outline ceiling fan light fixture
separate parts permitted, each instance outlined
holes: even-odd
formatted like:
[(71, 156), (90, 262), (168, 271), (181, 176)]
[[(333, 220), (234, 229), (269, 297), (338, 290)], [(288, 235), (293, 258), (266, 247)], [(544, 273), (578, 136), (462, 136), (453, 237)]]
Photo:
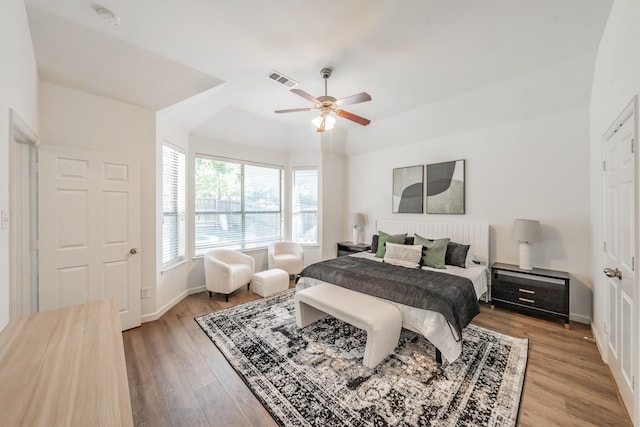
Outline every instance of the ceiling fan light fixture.
[(319, 132), (323, 132), (324, 131), (333, 129), (336, 122), (336, 118), (328, 114), (324, 113), (312, 120), (312, 122)]

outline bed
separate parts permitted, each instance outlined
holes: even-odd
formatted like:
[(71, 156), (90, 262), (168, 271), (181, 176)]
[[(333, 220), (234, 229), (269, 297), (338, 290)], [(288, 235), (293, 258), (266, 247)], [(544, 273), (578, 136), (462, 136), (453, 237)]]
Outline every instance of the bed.
[[(425, 269), (467, 278), (473, 286), (473, 292), (476, 299), (482, 299), (487, 303), (490, 295), (489, 250), (489, 224), (474, 224), (452, 223), (384, 219), (377, 222), (376, 229), (391, 234), (405, 233), (409, 236), (416, 234), (433, 239), (448, 237), (452, 241), (470, 246), (469, 253), (473, 260), (473, 265), (467, 264), (466, 268), (447, 265), (445, 270), (421, 267)], [(403, 327), (421, 334), (430, 341), (448, 362), (453, 362), (460, 356), (462, 349), (460, 336), (441, 313), (385, 300), (398, 308), (402, 315)], [(325, 282), (313, 277), (303, 276), (298, 281), (295, 288), (299, 290)], [(376, 258), (374, 254), (369, 252), (362, 252), (349, 256), (367, 259), (370, 262), (382, 262), (381, 258)]]

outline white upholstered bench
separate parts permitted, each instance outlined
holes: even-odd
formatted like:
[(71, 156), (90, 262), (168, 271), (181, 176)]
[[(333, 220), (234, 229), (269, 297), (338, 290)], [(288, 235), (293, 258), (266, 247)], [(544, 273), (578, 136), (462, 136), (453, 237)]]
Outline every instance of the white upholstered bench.
[(373, 368), (390, 354), (397, 346), (402, 326), (401, 314), (396, 307), (372, 296), (354, 291), (335, 285), (324, 283), (303, 290), (297, 291), (295, 297), (296, 321), (298, 326), (303, 328), (324, 317), (328, 314), (367, 332), (367, 339), (362, 365)]
[(286, 271), (276, 268), (255, 273), (252, 280), (252, 286), (253, 292), (263, 297), (266, 297), (289, 288), (289, 275)]

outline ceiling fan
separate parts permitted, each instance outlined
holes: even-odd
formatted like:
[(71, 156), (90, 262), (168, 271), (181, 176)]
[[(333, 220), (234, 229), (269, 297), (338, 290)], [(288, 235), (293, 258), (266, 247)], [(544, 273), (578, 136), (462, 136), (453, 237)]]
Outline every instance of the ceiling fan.
[(320, 116), (312, 121), (317, 128), (317, 132), (322, 132), (332, 129), (336, 120), (331, 114), (332, 112), (339, 116), (365, 126), (369, 124), (370, 120), (344, 110), (342, 110), (342, 106), (365, 102), (371, 100), (371, 96), (364, 92), (339, 99), (327, 95), (327, 81), (332, 72), (332, 68), (323, 68), (320, 73), (325, 82), (325, 95), (317, 98), (300, 89), (291, 89), (290, 91), (312, 102), (315, 106), (311, 107), (281, 110), (276, 110), (275, 113), (284, 113), (310, 111), (316, 110), (320, 111)]

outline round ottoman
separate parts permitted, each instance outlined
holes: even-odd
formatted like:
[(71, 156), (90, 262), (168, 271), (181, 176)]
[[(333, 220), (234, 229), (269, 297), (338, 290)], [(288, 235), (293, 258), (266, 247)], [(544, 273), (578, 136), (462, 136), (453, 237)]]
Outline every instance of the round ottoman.
[(252, 280), (252, 288), (254, 293), (264, 297), (283, 291), (289, 288), (289, 276), (287, 272), (281, 269), (272, 269), (255, 273)]

